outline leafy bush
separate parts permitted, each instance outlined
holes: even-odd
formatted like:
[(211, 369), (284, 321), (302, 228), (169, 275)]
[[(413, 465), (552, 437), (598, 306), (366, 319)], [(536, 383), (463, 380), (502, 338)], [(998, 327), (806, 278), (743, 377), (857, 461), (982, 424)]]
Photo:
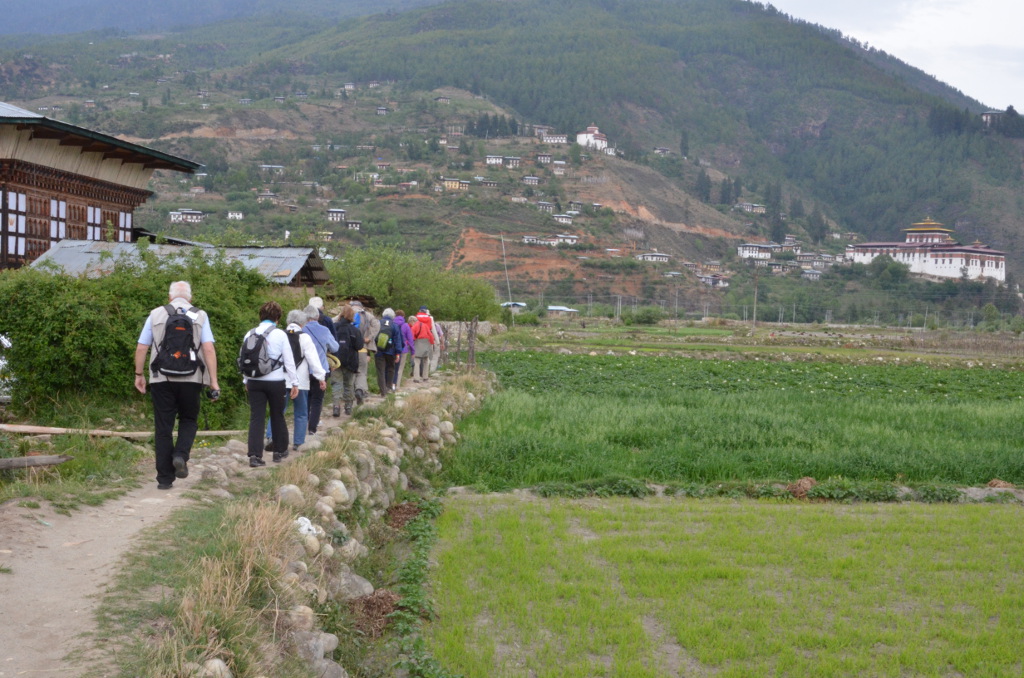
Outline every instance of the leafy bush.
[(914, 497), (919, 501), (930, 503), (955, 503), (961, 501), (962, 497), (960, 492), (957, 488), (946, 485), (928, 484), (923, 484), (914, 488)]
[(543, 497), (581, 498), (588, 496), (609, 497), (616, 496), (642, 498), (650, 495), (651, 491), (643, 481), (622, 476), (609, 476), (572, 483), (562, 482), (548, 482), (537, 485), (532, 488), (535, 493)]
[(527, 325), (536, 326), (540, 324), (540, 320), (537, 314), (533, 312), (523, 312), (515, 315), (515, 323), (518, 325)]

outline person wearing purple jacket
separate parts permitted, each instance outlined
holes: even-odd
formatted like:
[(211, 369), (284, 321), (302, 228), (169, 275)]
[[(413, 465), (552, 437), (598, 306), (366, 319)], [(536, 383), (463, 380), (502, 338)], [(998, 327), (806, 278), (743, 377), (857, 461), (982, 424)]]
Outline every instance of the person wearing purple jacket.
[(412, 353), (414, 341), (413, 335), (410, 327), (405, 321), (405, 312), (399, 309), (395, 311), (395, 324), (402, 333), (404, 344), (403, 349), (396, 364), (395, 373), (395, 377), (392, 386), (392, 390), (397, 390), (401, 385), (403, 371)]

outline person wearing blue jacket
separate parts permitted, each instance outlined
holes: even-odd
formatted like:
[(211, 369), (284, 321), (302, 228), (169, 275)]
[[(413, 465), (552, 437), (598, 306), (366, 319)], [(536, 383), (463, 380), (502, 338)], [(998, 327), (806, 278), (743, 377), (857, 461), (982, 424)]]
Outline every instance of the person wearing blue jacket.
[[(327, 380), (330, 380), (330, 367), (326, 354), (338, 352), (339, 345), (334, 334), (333, 321), (329, 328), (319, 321), (323, 311), (311, 303), (305, 310), (308, 321), (303, 327), (303, 332), (309, 335), (312, 339), (322, 366), (327, 374)], [(308, 430), (309, 434), (316, 434), (320, 420), (325, 392), (321, 389), (310, 387), (309, 402)]]

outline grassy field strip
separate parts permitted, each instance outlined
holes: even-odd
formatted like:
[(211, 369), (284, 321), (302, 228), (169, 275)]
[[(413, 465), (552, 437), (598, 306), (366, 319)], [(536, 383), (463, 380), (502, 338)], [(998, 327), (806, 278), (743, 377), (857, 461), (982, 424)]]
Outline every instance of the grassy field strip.
[(438, 617), (428, 631), (431, 648), (445, 666), (470, 678), (535, 676), (545, 678), (786, 675), (791, 676), (1021, 676), (1024, 629), (1024, 526), (1020, 506), (982, 505), (862, 504), (858, 505), (678, 500), (536, 500), (506, 495), (451, 497), (440, 520), (433, 589)]
[(1024, 373), (1018, 370), (929, 368), (922, 366), (812, 364), (706, 361), (679, 358), (576, 356), (511, 353), (485, 356), (488, 365), (497, 371), (506, 390), (489, 399), (483, 409), (460, 425), (465, 441), (446, 464), (445, 477), (448, 483), (498, 491), (550, 481), (574, 482), (616, 474), (658, 483), (791, 480), (804, 476), (911, 483), (938, 482), (978, 485), (995, 478), (1024, 483), (1024, 455), (1019, 454), (1019, 441), (1024, 439), (1024, 418), (1020, 417)]
[(782, 480), (810, 476), (820, 479), (836, 476), (863, 479), (955, 482), (978, 485), (997, 477), (1019, 483), (1024, 477), (1024, 456), (1019, 454), (1019, 441), (1024, 438), (1024, 424), (1018, 402), (908, 402), (871, 395), (839, 397), (802, 391), (721, 394), (683, 389), (674, 394), (662, 394), (649, 400), (554, 393), (503, 392), (490, 400), (481, 412), (463, 423), (464, 443), (447, 465), (446, 476), (453, 485), (478, 484), (493, 490), (530, 486), (545, 481), (578, 481), (614, 473), (657, 482), (690, 481), (706, 482), (741, 479)]

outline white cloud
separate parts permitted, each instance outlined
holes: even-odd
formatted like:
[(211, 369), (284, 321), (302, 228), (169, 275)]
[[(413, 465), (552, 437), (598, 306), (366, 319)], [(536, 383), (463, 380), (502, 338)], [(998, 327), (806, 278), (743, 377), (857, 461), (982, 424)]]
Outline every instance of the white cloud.
[(856, 3), (834, 3), (805, 0), (776, 0), (773, 4), (780, 10), (798, 18), (832, 28), (895, 56), (990, 106), (1002, 109), (1016, 100), (1018, 108), (1024, 108), (1024, 49), (1019, 33), (1024, 21), (1024, 4), (1016, 0), (902, 0), (895, 2), (880, 0), (862, 0)]

